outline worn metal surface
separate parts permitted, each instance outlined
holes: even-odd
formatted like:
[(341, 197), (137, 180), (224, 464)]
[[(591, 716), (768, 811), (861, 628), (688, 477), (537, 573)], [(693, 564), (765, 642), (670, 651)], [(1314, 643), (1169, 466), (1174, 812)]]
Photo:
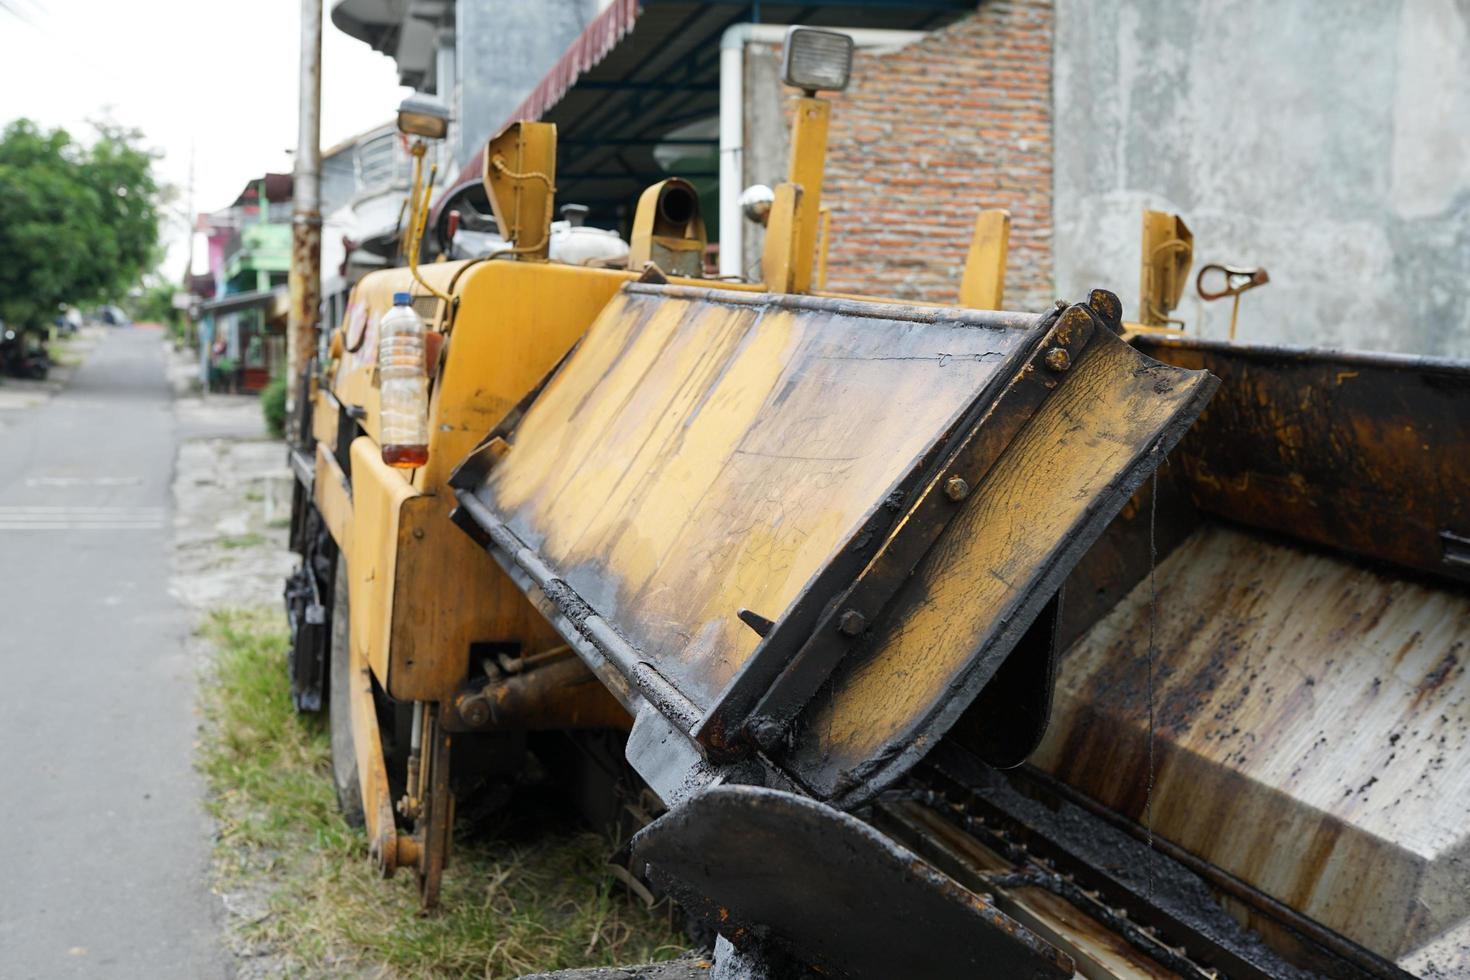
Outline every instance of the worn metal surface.
[(509, 251), (532, 259), (546, 259), (549, 248), (555, 188), (556, 155), (556, 125), (549, 123), (521, 121), (512, 123), (491, 139), (484, 154), (483, 182), (502, 238), (511, 243)]
[(1047, 314), (1025, 345), (1026, 358), (998, 391), (987, 387), (936, 447), (935, 461), (913, 485), (904, 488), (893, 528), (878, 548), (857, 553), (852, 563), (836, 560), (825, 566), (764, 639), (757, 653), (728, 687), (701, 725), (701, 738), (715, 745), (731, 742), (731, 726), (742, 724), (766, 751), (778, 750), (791, 722), (863, 636), (962, 508), (974, 489), (982, 487), (1004, 453), (1040, 411), (1072, 362), (1086, 347), (1095, 330), (1106, 330), (1091, 311), (1080, 305)]
[(779, 285), (766, 276), (767, 288), (780, 292), (806, 293), (811, 291), (818, 235), (831, 103), (825, 99), (804, 96), (793, 100), (791, 142), (787, 181), (801, 188), (797, 206), (798, 213), (792, 240), (792, 258), (788, 277)]
[(480, 731), (503, 730), (546, 731), (591, 728), (627, 729), (632, 723), (628, 714), (588, 668), (570, 651), (563, 648), (561, 658), (509, 676), (499, 676), (454, 698), (454, 708), (458, 717), (446, 716), (442, 724), (453, 729)]
[[(1301, 930), (1306, 920), (1275, 920), (1277, 942), (1263, 941), (1261, 917), (1231, 904), (1235, 896), (1218, 891), (1218, 882), (1154, 837), (1131, 833), (1108, 813), (1094, 813), (1071, 796), (1053, 793), (1057, 784), (1028, 768), (1005, 774), (986, 769), (967, 753), (948, 743), (928, 758), (910, 783), (926, 789), (908, 791), (910, 820), (945, 845), (955, 845), (963, 834), (1013, 864), (1013, 874), (995, 878), (998, 887), (1040, 887), (1057, 895), (1139, 951), (1187, 976), (1276, 977), (1303, 980), (1309, 976), (1329, 976), (1343, 980), (1408, 980), (1400, 969), (1339, 937), (1323, 945), (1324, 930)], [(936, 826), (936, 819), (951, 824), (948, 830)]]
[(872, 519), (894, 518), (882, 503), (915, 472), (932, 446), (1020, 346), (1034, 317), (803, 300), (633, 286), (615, 301), (527, 413), (506, 456), (494, 464), (476, 495), (541, 562), (630, 644), (630, 657), (650, 665), (701, 712), (712, 706), (761, 641), (737, 616), (740, 608), (778, 617), (836, 552), (851, 545)]
[(783, 764), (810, 791), (852, 806), (916, 762), (959, 717), (1058, 588), (1068, 571), (1193, 420), (1215, 388), (1205, 373), (1183, 372), (1139, 355), (1108, 330), (1099, 330), (1059, 387), (997, 463), (886, 610), (883, 623), (868, 632), (856, 655), (847, 659), (801, 717)]
[[(638, 286), (627, 288), (505, 439), (485, 443), (464, 471), (484, 474), (480, 487), (459, 490), (462, 505), (503, 563), (553, 609), (551, 616), (595, 671), (620, 674), (621, 699), (640, 718), (634, 689), (723, 762), (740, 756), (746, 727), (774, 760), (815, 794), (855, 804), (903, 772), (957, 718), (1054, 592), (1067, 570), (1192, 419), (1214, 387), (1207, 375), (1151, 363), (1112, 334), (1117, 304), (1073, 308), (1053, 319)], [(841, 672), (788, 739), (780, 733), (840, 663)], [(659, 769), (660, 779), (682, 788), (683, 775)], [(747, 623), (771, 620), (763, 636)]]
[(675, 895), (685, 909), (707, 921), (738, 948), (752, 942), (772, 944), (827, 973), (850, 978), (1001, 976), (1009, 978), (1071, 978), (1073, 961), (1025, 927), (861, 821), (803, 797), (764, 788), (728, 786), (704, 791), (638, 834), (632, 843), (635, 857), (646, 862), (652, 879)]
[(1171, 314), (1180, 303), (1193, 257), (1193, 235), (1180, 217), (1171, 213), (1144, 209), (1142, 221), (1140, 263), (1140, 302), (1139, 319), (1145, 326), (1162, 327), (1178, 322)]
[(1139, 336), (1134, 343), (1150, 356), (1185, 367), (1207, 369), (1221, 379), (1222, 391), (1175, 454), (1195, 504), (1207, 512), (1344, 551), (1470, 582), (1470, 565), (1449, 561), (1445, 533), (1470, 536), (1470, 423), (1470, 363), (1427, 358), (1235, 346), (1192, 339)]
[[(289, 302), (287, 331), (288, 341), (286, 378), (300, 378), (303, 368), (317, 352), (317, 330), (321, 292), (321, 241), (320, 184), (321, 154), (320, 141), (322, 0), (300, 0), (298, 138), (294, 162), (291, 260), (288, 273)], [(288, 414), (295, 423), (297, 392), (288, 385)], [(305, 433), (291, 432), (291, 439), (302, 439)]]
[(630, 235), (627, 269), (641, 271), (651, 262), (665, 273), (696, 278), (703, 276), (704, 256), (708, 240), (696, 190), (688, 181), (676, 177), (666, 179), (648, 187), (639, 198)]
[[(1470, 916), (1470, 824), (1470, 771), (1456, 763), (1470, 747), (1470, 598), (1458, 587), (1442, 587), (1207, 521), (1158, 566), (1156, 605), (1146, 578), (1065, 655), (1058, 682), (1052, 730), (1033, 761), (1071, 786), (1130, 818), (1150, 821), (1156, 833), (1386, 958), (1402, 956)], [(1149, 770), (1147, 673), (1143, 662), (1151, 632), (1155, 639), (1153, 775)], [(1150, 815), (1144, 816), (1150, 779), (1154, 785)]]
[[(1003, 776), (950, 745), (944, 745), (917, 770), (916, 777), (877, 807), (876, 822), (972, 889), (994, 894), (1000, 908), (1014, 908), (1025, 921), (1035, 916), (1040, 931), (1067, 948), (1078, 948), (1079, 971), (1086, 976), (1151, 976), (1150, 967), (1107, 963), (1129, 948), (1174, 976), (1302, 980), (1319, 975), (1351, 980), (1385, 977), (1408, 980), (1386, 963), (1386, 973), (1364, 967), (1364, 962), (1318, 948), (1286, 955), (1269, 947), (1230, 908), (1223, 908), (1209, 883), (1151, 844), (1109, 824), (1064, 798), (1055, 798), (1027, 777)], [(1045, 894), (1059, 902), (1037, 901)]]

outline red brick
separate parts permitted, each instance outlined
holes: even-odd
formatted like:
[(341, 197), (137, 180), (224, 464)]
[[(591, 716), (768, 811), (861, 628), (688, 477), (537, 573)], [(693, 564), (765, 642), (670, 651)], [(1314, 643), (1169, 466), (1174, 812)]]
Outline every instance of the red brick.
[(857, 54), (853, 84), (834, 107), (824, 199), (834, 210), (828, 289), (953, 303), (976, 214), (987, 207), (1006, 207), (1012, 212), (1011, 253), (1007, 268), (1006, 307), (1041, 310), (1053, 300), (1051, 245), (1052, 126), (1050, 57), (1053, 19), (1052, 0), (998, 0), (918, 43), (888, 55)]

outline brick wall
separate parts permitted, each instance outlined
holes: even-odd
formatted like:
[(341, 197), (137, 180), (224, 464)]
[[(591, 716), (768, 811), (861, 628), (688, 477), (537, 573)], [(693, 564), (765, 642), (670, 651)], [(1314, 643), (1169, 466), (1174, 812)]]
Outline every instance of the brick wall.
[(1005, 307), (1038, 310), (1053, 301), (1051, 246), (1051, 48), (1053, 17), (1051, 0), (995, 0), (981, 4), (977, 12), (913, 45), (889, 54), (857, 53), (852, 85), (834, 106), (824, 199), (833, 207), (833, 240), (829, 256), (828, 289), (954, 303), (976, 213), (983, 208), (1006, 207), (1012, 218)]

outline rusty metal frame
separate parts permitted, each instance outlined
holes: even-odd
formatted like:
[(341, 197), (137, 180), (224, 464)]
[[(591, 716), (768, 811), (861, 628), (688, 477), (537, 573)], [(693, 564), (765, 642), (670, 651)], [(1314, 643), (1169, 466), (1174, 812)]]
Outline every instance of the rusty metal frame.
[[(879, 804), (878, 826), (891, 832), (908, 823), (894, 803), (908, 798), (1005, 856), (1038, 862), (1078, 890), (1067, 899), (1085, 910), (1090, 900), (1101, 899), (1101, 908), (1124, 910), (1110, 926), (1139, 950), (1187, 976), (1185, 967), (1198, 959), (1229, 976), (1265, 980), (1293, 980), (1308, 973), (1362, 980), (1410, 980), (1406, 971), (1162, 838), (1157, 837), (1046, 774), (1027, 766), (1005, 775), (987, 769), (961, 748), (947, 742), (932, 754), (901, 791)], [(1201, 886), (1223, 893), (1292, 935), (1305, 962), (1287, 964), (1275, 947), (1239, 942), (1239, 937), (1205, 923), (1201, 907), (1185, 900), (1192, 875)], [(986, 886), (920, 845), (919, 851), (963, 884), (977, 890)], [(1102, 861), (1078, 840), (1103, 835), (1114, 836)], [(918, 844), (905, 827), (898, 840), (911, 846)], [(1046, 885), (1019, 874), (1015, 885)], [(1060, 808), (1077, 808), (1060, 821), (1051, 816)], [(1171, 963), (1167, 954), (1184, 950), (1190, 955)], [(1059, 833), (1058, 826), (1072, 827), (1071, 833)]]
[(638, 704), (634, 692), (653, 704), (660, 712), (687, 731), (698, 723), (702, 712), (621, 636), (612, 623), (608, 622), (468, 489), (460, 488), (454, 491), (460, 507), (485, 536), (484, 544), (543, 614), (547, 615), (581, 657), (631, 713), (636, 714)]

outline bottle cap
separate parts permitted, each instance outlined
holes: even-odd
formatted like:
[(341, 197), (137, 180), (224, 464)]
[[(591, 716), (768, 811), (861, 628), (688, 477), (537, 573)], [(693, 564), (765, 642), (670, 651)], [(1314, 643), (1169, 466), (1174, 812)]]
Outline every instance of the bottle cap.
[(411, 304), (411, 295), (407, 292), (395, 292), (393, 295), (393, 304), (396, 306), (406, 306)]

